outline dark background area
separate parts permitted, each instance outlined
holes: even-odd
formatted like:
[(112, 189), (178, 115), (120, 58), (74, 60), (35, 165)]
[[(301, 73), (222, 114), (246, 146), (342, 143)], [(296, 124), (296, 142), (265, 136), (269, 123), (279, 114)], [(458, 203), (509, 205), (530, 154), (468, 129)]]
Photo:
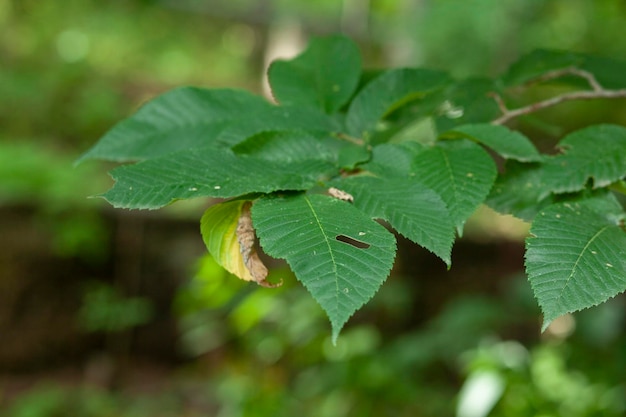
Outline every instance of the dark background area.
[[(264, 95), (264, 72), (270, 59), (295, 55), (310, 36), (342, 32), (359, 42), (366, 67), (424, 66), (446, 70), (456, 77), (496, 76), (523, 54), (539, 47), (571, 50), (625, 59), (626, 3), (620, 0), (454, 1), (430, 0), (258, 1), (160, 0), (92, 1), (8, 0), (0, 4), (0, 415), (13, 417), (96, 416), (405, 416), (436, 415), (485, 416), (497, 400), (492, 416), (617, 416), (626, 414), (626, 353), (624, 296), (593, 309), (557, 320), (544, 335), (540, 334), (541, 316), (523, 272), (523, 240), (528, 230), (525, 224), (482, 207), (468, 223), (465, 234), (454, 247), (452, 270), (426, 251), (401, 239), (397, 262), (390, 278), (371, 302), (351, 319), (334, 347), (330, 341), (330, 326), (322, 311), (281, 262), (276, 262), (270, 280), (285, 279), (280, 289), (263, 289), (228, 275), (207, 255), (199, 231), (199, 217), (211, 201), (192, 199), (155, 212), (115, 210), (99, 199), (87, 199), (112, 185), (106, 173), (111, 164), (87, 163), (74, 168), (73, 161), (109, 128), (152, 97), (179, 85), (244, 88)], [(541, 148), (549, 147), (565, 132), (596, 121), (626, 122), (626, 103), (622, 101), (568, 103), (538, 115), (559, 124), (521, 126)], [(478, 398), (478, 405), (465, 405), (467, 397)]]

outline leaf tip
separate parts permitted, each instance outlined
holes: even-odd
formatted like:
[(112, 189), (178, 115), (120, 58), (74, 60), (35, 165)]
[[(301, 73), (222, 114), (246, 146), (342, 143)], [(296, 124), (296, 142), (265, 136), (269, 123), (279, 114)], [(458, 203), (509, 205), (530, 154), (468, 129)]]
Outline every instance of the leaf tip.
[(341, 332), (341, 327), (338, 328), (333, 325), (332, 335), (331, 339), (333, 347), (337, 346), (337, 341), (339, 336), (340, 330)]
[(543, 323), (541, 327), (541, 332), (542, 334), (546, 332), (547, 329), (553, 321), (553, 319), (549, 319), (546, 317), (544, 317), (544, 319)]
[(265, 288), (277, 288), (282, 286), (283, 284), (284, 283), (282, 277), (278, 282), (274, 283), (272, 283), (268, 281), (265, 279), (258, 281), (257, 280), (257, 284)]

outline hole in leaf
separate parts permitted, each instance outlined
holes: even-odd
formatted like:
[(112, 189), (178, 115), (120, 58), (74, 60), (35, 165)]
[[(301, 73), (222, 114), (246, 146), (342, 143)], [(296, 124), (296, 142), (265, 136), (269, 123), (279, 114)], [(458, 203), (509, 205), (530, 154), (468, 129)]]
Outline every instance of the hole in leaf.
[(356, 240), (350, 237), (343, 235), (336, 235), (336, 240), (350, 245), (360, 249), (366, 249), (370, 247), (370, 245), (364, 242)]

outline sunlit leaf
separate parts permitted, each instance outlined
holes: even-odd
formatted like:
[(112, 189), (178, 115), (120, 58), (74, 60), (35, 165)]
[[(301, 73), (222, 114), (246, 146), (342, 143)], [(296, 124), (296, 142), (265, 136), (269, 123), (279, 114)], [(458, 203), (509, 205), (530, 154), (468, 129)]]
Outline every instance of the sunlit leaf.
[(286, 259), (297, 277), (327, 313), (332, 325), (333, 341), (337, 338), (340, 331), (351, 315), (373, 296), (389, 274), (395, 256), (396, 246), (394, 236), (383, 227), (349, 203), (329, 196), (300, 194), (296, 196), (261, 198), (252, 206), (252, 216), (262, 248), (270, 256)]

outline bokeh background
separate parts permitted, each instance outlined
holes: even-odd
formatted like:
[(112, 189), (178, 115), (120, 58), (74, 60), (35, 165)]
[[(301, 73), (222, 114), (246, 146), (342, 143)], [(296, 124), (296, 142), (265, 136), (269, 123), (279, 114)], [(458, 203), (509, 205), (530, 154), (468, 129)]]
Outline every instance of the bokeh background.
[[(85, 198), (109, 188), (108, 164), (87, 163), (74, 168), (73, 161), (114, 124), (153, 96), (179, 85), (244, 88), (264, 95), (264, 72), (270, 59), (295, 55), (310, 36), (342, 32), (358, 41), (367, 67), (424, 66), (450, 71), (455, 77), (497, 76), (521, 55), (536, 48), (559, 48), (619, 58), (626, 58), (626, 3), (622, 0), (318, 0), (115, 0), (0, 0), (0, 415), (12, 417), (327, 416), (621, 416), (626, 414), (626, 315), (623, 295), (592, 310), (561, 318), (541, 336), (541, 316), (523, 272), (523, 242), (528, 226), (480, 208), (454, 249), (452, 270), (425, 251), (401, 240), (397, 266), (377, 296), (349, 322), (335, 347), (330, 342), (330, 327), (321, 309), (280, 262), (274, 265), (273, 279), (284, 278), (285, 286), (269, 290), (242, 282), (222, 271), (206, 253), (199, 232), (199, 218), (208, 201), (181, 202), (156, 212), (114, 210), (101, 200)], [(526, 127), (536, 141), (553, 140), (577, 125), (609, 120), (626, 124), (626, 103), (622, 100), (609, 103), (569, 103), (544, 113), (560, 125)]]

